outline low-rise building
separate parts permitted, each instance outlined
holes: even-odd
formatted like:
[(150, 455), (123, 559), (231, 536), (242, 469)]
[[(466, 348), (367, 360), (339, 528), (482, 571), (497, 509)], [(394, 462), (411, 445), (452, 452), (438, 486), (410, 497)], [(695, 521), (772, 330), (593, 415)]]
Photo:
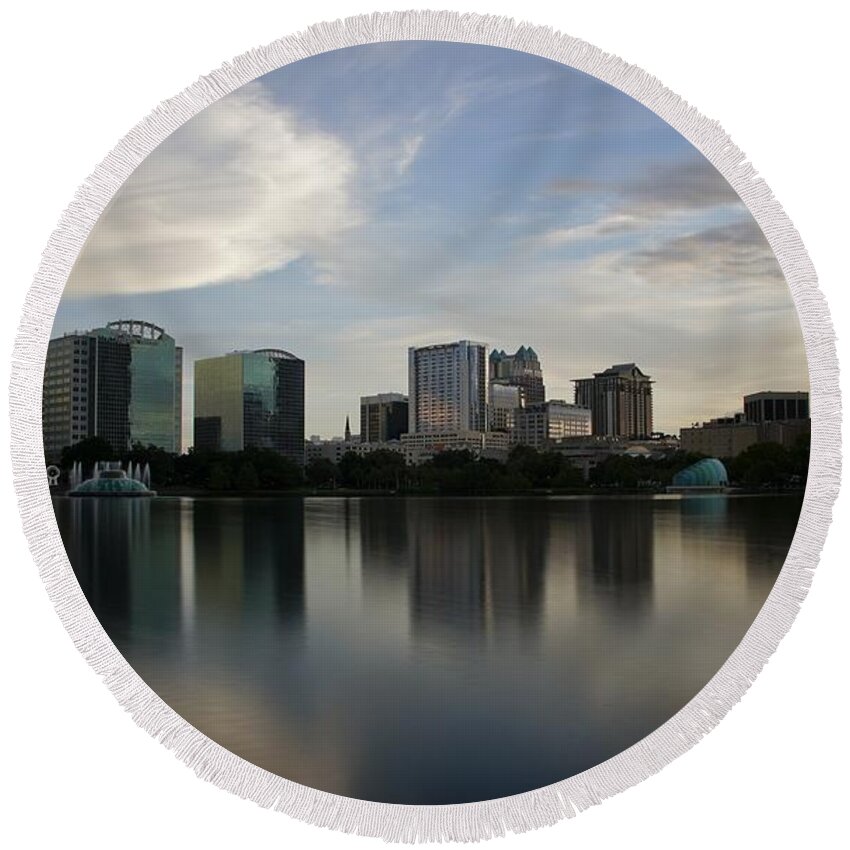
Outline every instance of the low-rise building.
[(789, 448), (802, 436), (810, 433), (809, 396), (804, 392), (778, 392), (770, 391), (744, 395), (744, 411), (710, 420), (701, 424), (681, 429), (680, 436), (682, 450), (720, 458), (733, 458), (756, 443), (775, 442)]
[(658, 460), (675, 453), (680, 450), (680, 441), (672, 437), (647, 440), (634, 440), (594, 435), (590, 436), (566, 438), (550, 445), (548, 449), (559, 452), (575, 467), (581, 471), (584, 479), (588, 480), (593, 469), (610, 458), (616, 456), (641, 457), (654, 460)]
[(760, 423), (778, 421), (804, 420), (809, 418), (809, 393), (801, 391), (784, 392), (770, 391), (765, 391), (744, 396), (744, 417), (748, 422)]
[(450, 451), (468, 451), (477, 457), (483, 457), (506, 461), (511, 447), (511, 435), (505, 432), (458, 431), (442, 433), (410, 433), (402, 435), (401, 441), (407, 465), (417, 465), (425, 462), (441, 452)]
[(730, 458), (734, 457), (759, 441), (759, 425), (744, 421), (723, 422), (714, 420), (700, 425), (680, 429), (681, 450), (705, 455), (709, 457)]
[(397, 440), (367, 443), (353, 438), (351, 440), (339, 439), (324, 440), (320, 439), (310, 439), (305, 446), (305, 453), (308, 464), (311, 460), (326, 459), (338, 465), (346, 454), (352, 453), (361, 457), (378, 450), (394, 451), (404, 453), (403, 445)]
[(515, 422), (513, 432), (514, 440), (517, 444), (530, 446), (539, 449), (545, 448), (555, 442), (568, 438), (590, 436), (592, 424), (592, 415), (589, 409), (560, 400), (551, 400), (541, 403), (528, 405), (515, 411)]

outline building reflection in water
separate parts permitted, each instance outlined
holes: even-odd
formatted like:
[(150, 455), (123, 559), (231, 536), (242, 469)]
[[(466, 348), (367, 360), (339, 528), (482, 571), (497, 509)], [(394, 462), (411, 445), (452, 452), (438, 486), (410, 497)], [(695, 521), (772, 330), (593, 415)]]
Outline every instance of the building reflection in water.
[(743, 500), (742, 508), (735, 518), (735, 523), (744, 541), (746, 556), (746, 577), (751, 592), (767, 593), (771, 589), (777, 574), (776, 564), (783, 564), (793, 540), (801, 507), (799, 499), (786, 496), (773, 498), (768, 502), (760, 497)]
[(186, 639), (190, 640), (194, 630), (195, 614), (195, 556), (194, 533), (194, 502), (188, 499), (181, 500), (179, 513), (180, 519), (180, 538), (179, 542), (180, 552), (179, 566), (180, 580), (180, 600), (181, 626)]
[(411, 500), (405, 512), (407, 534), (405, 560), (409, 564), (412, 619), (417, 639), (456, 641), (459, 647), (467, 647), (469, 641), (515, 641), (521, 633), (526, 639), (535, 637), (539, 631), (543, 599), (549, 535), (549, 517), (535, 508), (533, 502), (518, 503), (513, 500), (461, 500), (445, 498)]
[(179, 567), (181, 560), (179, 515), (145, 499), (65, 499), (57, 504), (56, 516), (65, 546), (82, 589), (108, 634), (112, 636), (126, 634), (138, 625), (170, 632), (177, 626), (181, 615), (171, 602), (181, 594), (181, 578)]
[(452, 640), (452, 632), (459, 631), (463, 641), (474, 640), (480, 635), (485, 623), (485, 545), (483, 523), (483, 507), (478, 501), (463, 510), (458, 510), (454, 500), (424, 499), (412, 505), (408, 516), (409, 550), (408, 561), (411, 572), (411, 607), (415, 632), (418, 639)]
[(648, 499), (613, 498), (581, 501), (584, 528), (578, 528), (579, 534), (586, 535), (590, 543), (589, 563), (579, 564), (578, 593), (585, 597), (591, 594), (601, 613), (606, 612), (617, 616), (644, 617), (651, 607), (655, 564), (655, 546), (654, 503)]
[(248, 510), (241, 511), (243, 544), (242, 548), (246, 591), (251, 597), (248, 603), (248, 610), (253, 612), (267, 600), (274, 602), (272, 612), (281, 624), (294, 631), (303, 630), (305, 611), (304, 516), (304, 504), (300, 497), (288, 500), (255, 500)]
[(274, 773), (333, 793), (399, 803), (456, 803), (520, 793), (590, 768), (652, 732), (698, 691), (729, 656), (759, 611), (785, 558), (799, 512), (799, 499), (777, 498), (463, 498), (53, 500), (59, 528), (82, 589), (110, 637), (148, 684), (193, 725), (232, 751)]

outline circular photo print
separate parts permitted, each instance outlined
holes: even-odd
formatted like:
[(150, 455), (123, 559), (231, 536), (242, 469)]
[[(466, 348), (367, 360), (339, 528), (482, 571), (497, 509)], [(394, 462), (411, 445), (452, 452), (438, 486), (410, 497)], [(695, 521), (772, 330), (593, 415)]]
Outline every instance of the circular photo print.
[(78, 256), (55, 316), (43, 376), (43, 455), (56, 523), (80, 588), (112, 643), (155, 694), (204, 736), (262, 770), (312, 789), (363, 801), (415, 805), (472, 803), (533, 791), (584, 772), (637, 744), (684, 708), (728, 660), (761, 610), (788, 554), (801, 509), (809, 462), (809, 386), (803, 337), (788, 285), (760, 227), (727, 181), (693, 145), (651, 110), (604, 82), (558, 62), (503, 47), (435, 41), (392, 41), (333, 50), (283, 66), (220, 98), (179, 127), (146, 158), (113, 197)]

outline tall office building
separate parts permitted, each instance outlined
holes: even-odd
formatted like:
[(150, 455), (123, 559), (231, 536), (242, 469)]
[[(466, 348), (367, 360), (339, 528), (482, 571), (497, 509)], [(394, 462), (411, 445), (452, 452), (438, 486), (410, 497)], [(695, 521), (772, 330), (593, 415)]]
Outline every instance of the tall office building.
[(239, 351), (195, 362), (194, 446), (197, 450), (220, 451), (241, 451), (250, 446), (275, 450), (300, 465), (304, 464), (304, 361), (285, 351), (274, 349), (263, 349), (255, 351)]
[(488, 384), (487, 349), (486, 344), (465, 340), (456, 342), (409, 349), (409, 433), (442, 433), (466, 431), (487, 431)]
[(156, 446), (174, 454), (182, 450), (182, 350), (163, 329), (151, 323), (137, 320), (120, 320), (90, 331), (73, 333), (49, 341), (45, 368), (42, 418), (45, 455), (51, 462), (59, 459), (62, 449), (89, 437), (101, 436), (119, 453), (136, 444)]
[(360, 442), (365, 443), (380, 443), (399, 439), (401, 435), (408, 432), (409, 407), (408, 397), (399, 393), (384, 393), (371, 396), (365, 396), (360, 398)]
[(575, 380), (575, 404), (591, 409), (593, 434), (631, 439), (646, 439), (652, 435), (652, 380), (633, 363), (615, 365), (589, 378)]
[(489, 376), (491, 383), (498, 383), (519, 387), (521, 396), (522, 405), (541, 403), (545, 401), (545, 388), (541, 365), (537, 354), (532, 347), (521, 346), (514, 354), (508, 354), (503, 350), (492, 350), (489, 359)]

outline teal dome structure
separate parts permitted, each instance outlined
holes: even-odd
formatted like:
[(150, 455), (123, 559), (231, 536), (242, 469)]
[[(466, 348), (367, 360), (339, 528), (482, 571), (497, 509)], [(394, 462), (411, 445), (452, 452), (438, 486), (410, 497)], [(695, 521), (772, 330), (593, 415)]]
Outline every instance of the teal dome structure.
[(715, 458), (706, 458), (676, 473), (673, 478), (672, 485), (677, 488), (722, 488), (728, 486), (728, 473), (723, 463)]
[(151, 497), (156, 495), (155, 491), (151, 490), (140, 481), (128, 477), (124, 470), (104, 470), (99, 477), (86, 480), (70, 491), (69, 495), (79, 497), (87, 496), (94, 497), (100, 496), (115, 497)]

